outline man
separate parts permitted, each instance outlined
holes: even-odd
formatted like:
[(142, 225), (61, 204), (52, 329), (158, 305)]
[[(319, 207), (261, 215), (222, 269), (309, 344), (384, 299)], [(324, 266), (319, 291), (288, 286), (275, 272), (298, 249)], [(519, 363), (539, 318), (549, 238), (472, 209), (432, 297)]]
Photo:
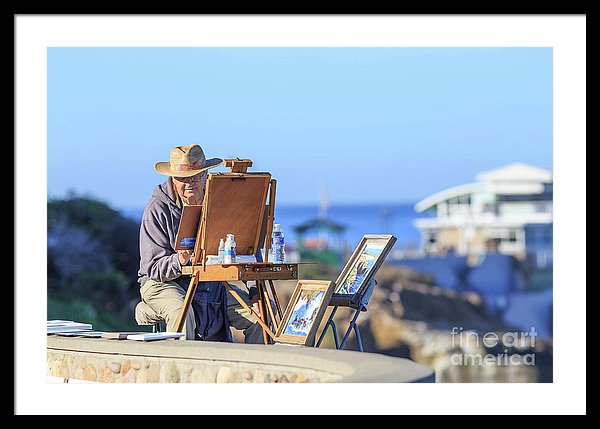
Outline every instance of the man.
[[(159, 162), (154, 166), (155, 171), (168, 177), (166, 181), (156, 187), (150, 200), (144, 210), (140, 231), (140, 268), (138, 274), (138, 279), (142, 301), (149, 305), (166, 323), (167, 331), (176, 331), (176, 325), (190, 280), (189, 276), (182, 277), (182, 267), (191, 263), (192, 250), (175, 250), (175, 241), (183, 205), (195, 205), (202, 204), (209, 169), (219, 166), (223, 161), (218, 158), (206, 159), (203, 149), (196, 144), (185, 146), (177, 146), (170, 151), (170, 162)], [(230, 326), (243, 331), (246, 343), (263, 343), (262, 329), (255, 317), (242, 307), (239, 303), (223, 286), (220, 282), (200, 282), (195, 296), (186, 318), (184, 327), (185, 339), (213, 339), (231, 341)], [(250, 308), (257, 305), (256, 287), (250, 287), (248, 293), (232, 285)]]

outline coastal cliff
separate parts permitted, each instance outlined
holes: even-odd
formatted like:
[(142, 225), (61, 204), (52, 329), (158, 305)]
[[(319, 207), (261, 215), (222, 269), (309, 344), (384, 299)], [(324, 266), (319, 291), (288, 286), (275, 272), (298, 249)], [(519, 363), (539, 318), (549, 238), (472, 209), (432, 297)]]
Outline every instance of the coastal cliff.
[[(437, 382), (552, 382), (552, 342), (534, 336), (506, 323), (498, 316), (488, 310), (480, 296), (474, 293), (465, 293), (447, 290), (436, 286), (430, 277), (411, 270), (384, 264), (376, 275), (377, 283), (366, 312), (362, 312), (357, 321), (364, 351), (406, 358), (434, 368)], [(334, 319), (340, 342), (354, 313), (353, 309), (339, 308)], [(280, 300), (287, 304), (296, 282), (280, 282), (278, 288)], [(351, 332), (345, 350), (359, 350), (355, 334)], [(320, 347), (335, 348), (330, 328)], [(330, 313), (329, 308), (318, 331), (319, 335)]]

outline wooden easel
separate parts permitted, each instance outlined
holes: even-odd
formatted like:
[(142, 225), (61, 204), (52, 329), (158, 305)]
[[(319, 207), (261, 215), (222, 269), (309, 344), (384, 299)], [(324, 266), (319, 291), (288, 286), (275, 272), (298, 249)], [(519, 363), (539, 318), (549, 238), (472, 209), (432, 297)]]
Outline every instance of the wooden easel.
[[(184, 267), (183, 274), (192, 276), (176, 326), (176, 331), (181, 333), (199, 281), (221, 281), (243, 308), (255, 317), (263, 329), (264, 344), (270, 344), (281, 322), (282, 313), (273, 282), (273, 280), (298, 279), (298, 264), (275, 264), (268, 261), (270, 242), (267, 235), (273, 229), (276, 182), (269, 173), (248, 173), (247, 168), (253, 165), (250, 159), (225, 159), (225, 166), (232, 170), (228, 173), (211, 173), (207, 179), (206, 190), (191, 266)], [(227, 233), (234, 233), (237, 246), (237, 255), (255, 255), (258, 262), (207, 265), (208, 255), (216, 255), (219, 239), (225, 237)], [(227, 281), (247, 281), (256, 280), (260, 315), (250, 308)], [(266, 257), (262, 262), (261, 250), (264, 244)], [(275, 302), (276, 310), (270, 304), (271, 298)]]

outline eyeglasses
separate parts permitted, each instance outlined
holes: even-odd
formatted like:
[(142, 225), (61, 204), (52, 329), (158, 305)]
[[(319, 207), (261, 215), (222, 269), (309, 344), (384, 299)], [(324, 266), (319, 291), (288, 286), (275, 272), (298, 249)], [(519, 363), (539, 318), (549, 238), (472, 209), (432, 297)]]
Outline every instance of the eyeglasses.
[(203, 172), (190, 177), (173, 177), (173, 179), (179, 182), (184, 183), (195, 183), (203, 181), (207, 175)]

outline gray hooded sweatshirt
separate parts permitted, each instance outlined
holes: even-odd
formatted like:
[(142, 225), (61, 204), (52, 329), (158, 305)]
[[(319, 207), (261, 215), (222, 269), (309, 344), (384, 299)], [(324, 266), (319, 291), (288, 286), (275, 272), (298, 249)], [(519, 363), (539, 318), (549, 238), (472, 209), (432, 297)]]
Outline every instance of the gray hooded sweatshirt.
[(163, 183), (156, 186), (150, 200), (144, 210), (140, 228), (140, 268), (138, 274), (138, 280), (140, 287), (149, 279), (160, 281), (175, 281), (186, 289), (189, 282), (181, 279), (182, 269), (176, 250), (174, 249), (176, 236), (181, 217), (181, 204), (177, 204), (177, 197), (170, 178)]

